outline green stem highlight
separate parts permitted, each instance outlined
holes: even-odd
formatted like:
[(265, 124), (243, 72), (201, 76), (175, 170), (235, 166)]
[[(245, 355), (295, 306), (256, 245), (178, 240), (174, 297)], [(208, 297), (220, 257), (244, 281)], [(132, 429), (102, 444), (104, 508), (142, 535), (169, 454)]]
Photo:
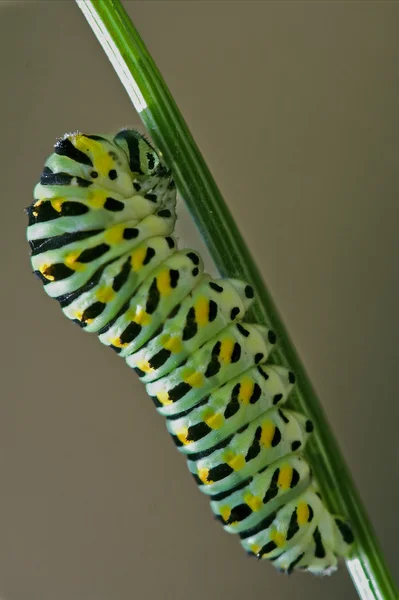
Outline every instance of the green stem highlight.
[(189, 209), (222, 276), (236, 277), (250, 282), (256, 291), (257, 301), (249, 316), (253, 320), (270, 325), (278, 335), (279, 344), (273, 355), (274, 361), (293, 370), (297, 377), (296, 393), (292, 395), (291, 405), (297, 410), (307, 415), (314, 422), (315, 432), (305, 450), (326, 503), (333, 514), (340, 514), (349, 518), (356, 540), (353, 556), (345, 561), (361, 600), (397, 600), (399, 595), (360, 497), (337, 442), (328, 423), (326, 416), (286, 330), (271, 297), (206, 164), (177, 106), (144, 43), (119, 0), (76, 0), (115, 69), (150, 135), (163, 154), (168, 165), (172, 168), (177, 186)]

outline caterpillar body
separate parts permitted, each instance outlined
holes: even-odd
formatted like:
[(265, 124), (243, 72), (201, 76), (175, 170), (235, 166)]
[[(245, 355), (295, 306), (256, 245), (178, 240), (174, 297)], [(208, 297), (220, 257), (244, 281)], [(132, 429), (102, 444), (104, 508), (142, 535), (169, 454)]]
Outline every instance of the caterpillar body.
[(296, 380), (292, 371), (266, 361), (277, 339), (272, 329), (242, 321), (255, 293), (250, 285), (234, 279), (214, 279), (205, 273), (201, 257), (192, 249), (178, 250), (174, 236), (176, 191), (171, 172), (151, 144), (138, 132), (124, 129), (115, 135), (68, 134), (56, 143), (54, 152), (47, 160), (28, 212), (29, 223), (27, 233), (31, 251), (31, 262), (48, 295), (58, 300), (65, 315), (87, 331), (97, 333), (101, 341), (122, 356), (143, 382), (159, 413), (166, 417), (167, 428), (180, 451), (187, 457), (189, 470), (203, 493), (208, 494), (212, 510), (227, 532), (237, 533), (246, 552), (261, 559), (269, 559), (280, 570), (290, 574), (295, 568), (323, 575), (336, 569), (338, 557), (348, 555), (354, 538), (348, 524), (340, 517), (331, 515), (323, 502), (302, 451), (313, 426), (309, 418), (283, 407)]

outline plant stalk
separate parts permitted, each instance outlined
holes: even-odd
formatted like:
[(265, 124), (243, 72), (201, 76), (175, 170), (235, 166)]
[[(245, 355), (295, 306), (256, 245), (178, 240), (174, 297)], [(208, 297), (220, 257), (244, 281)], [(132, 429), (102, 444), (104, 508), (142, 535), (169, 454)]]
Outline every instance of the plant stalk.
[(297, 378), (296, 392), (292, 394), (291, 404), (297, 410), (307, 415), (313, 422), (315, 430), (305, 451), (323, 495), (323, 499), (333, 514), (340, 514), (349, 519), (356, 539), (353, 555), (345, 562), (361, 600), (398, 600), (398, 592), (359, 494), (321, 405), (269, 293), (210, 172), (174, 100), (144, 43), (119, 0), (76, 0), (121, 80), (144, 124), (173, 172), (178, 189), (198, 227), (221, 275), (248, 281), (255, 289), (257, 300), (249, 315), (252, 320), (270, 325), (276, 333), (279, 342), (273, 354), (274, 361), (293, 370)]

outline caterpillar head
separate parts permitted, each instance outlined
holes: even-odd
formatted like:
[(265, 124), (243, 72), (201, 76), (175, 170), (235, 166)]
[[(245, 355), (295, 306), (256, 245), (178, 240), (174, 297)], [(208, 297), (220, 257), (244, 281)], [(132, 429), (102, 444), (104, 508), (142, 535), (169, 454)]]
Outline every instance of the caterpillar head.
[(129, 165), (131, 172), (135, 175), (142, 175), (146, 176), (154, 174), (163, 168), (159, 155), (156, 151), (143, 135), (135, 130), (130, 130), (126, 129), (121, 131), (114, 137), (114, 143), (122, 149), (127, 154), (129, 161)]

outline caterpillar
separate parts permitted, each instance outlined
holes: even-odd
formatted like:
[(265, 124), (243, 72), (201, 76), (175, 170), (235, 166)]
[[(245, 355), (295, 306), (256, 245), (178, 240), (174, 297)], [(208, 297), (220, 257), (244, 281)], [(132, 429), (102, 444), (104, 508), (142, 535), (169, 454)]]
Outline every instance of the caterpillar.
[(40, 278), (48, 295), (58, 300), (65, 315), (86, 331), (97, 333), (101, 342), (116, 351), (138, 375), (160, 414), (166, 418), (167, 429), (180, 452), (186, 456), (189, 470), (201, 491), (209, 497), (211, 509), (226, 531), (237, 534), (246, 553), (272, 562), (278, 570), (290, 574), (295, 568), (317, 574), (328, 574), (336, 570), (338, 558), (348, 556), (354, 540), (349, 524), (342, 517), (329, 514), (302, 451), (314, 426), (305, 416), (283, 407), (295, 383), (295, 375), (287, 368), (266, 362), (277, 340), (273, 330), (242, 320), (255, 295), (252, 286), (235, 279), (215, 279), (206, 274), (200, 255), (193, 249), (178, 249), (173, 233), (176, 219), (176, 188), (170, 169), (143, 135), (127, 128), (114, 135), (67, 134), (57, 141), (34, 190), (34, 200), (28, 208), (28, 237), (33, 271)]

